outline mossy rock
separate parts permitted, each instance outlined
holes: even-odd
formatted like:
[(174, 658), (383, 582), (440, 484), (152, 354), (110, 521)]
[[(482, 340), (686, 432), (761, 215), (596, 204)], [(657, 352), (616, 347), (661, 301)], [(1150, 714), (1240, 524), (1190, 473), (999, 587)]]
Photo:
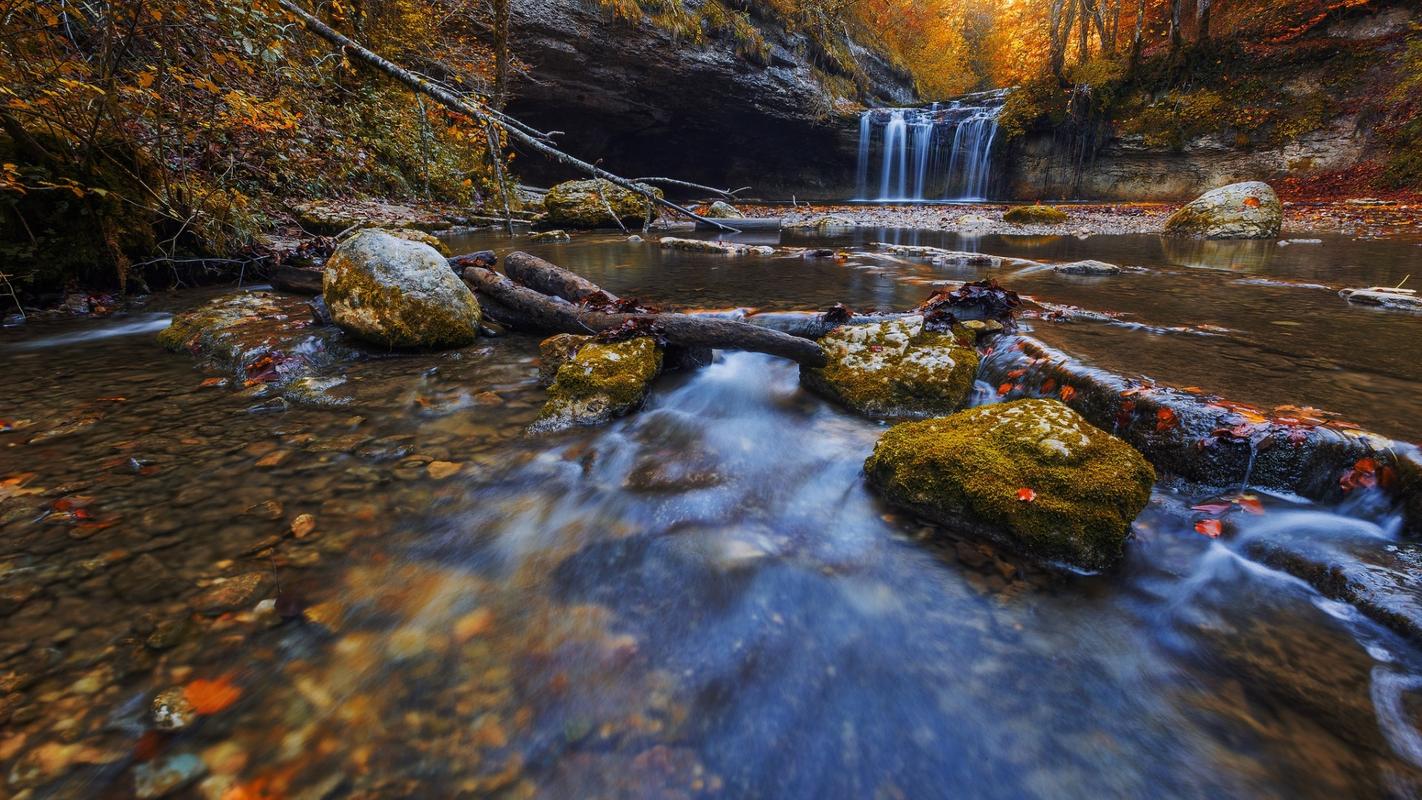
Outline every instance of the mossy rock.
[(403, 240), (424, 244), (434, 249), (447, 258), (453, 254), (443, 241), (429, 232), (412, 228), (381, 228), (382, 231)]
[(195, 309), (177, 314), (173, 318), (169, 326), (158, 333), (157, 339), (164, 348), (173, 352), (187, 351), (201, 355), (218, 364), (228, 366), (240, 361), (242, 354), (267, 336), (271, 332), (265, 329), (250, 329), (252, 336), (242, 337), (243, 328), (284, 313), (286, 309), (273, 295), (263, 292), (252, 292), (219, 298)]
[(1069, 218), (1067, 213), (1057, 208), (1043, 205), (1014, 207), (1003, 214), (1003, 220), (1008, 223), (1024, 225), (1038, 224), (1053, 225), (1066, 223)]
[(738, 219), (745, 218), (745, 214), (734, 206), (724, 201), (717, 201), (711, 204), (711, 205), (703, 216), (713, 219)]
[(1156, 472), (1141, 454), (1121, 440), (1094, 427), (1072, 409), (1055, 400), (1033, 399), (976, 408), (947, 417), (900, 424), (885, 433), (864, 465), (869, 480), (889, 502), (953, 528), (983, 536), (1030, 557), (1089, 571), (1107, 569), (1121, 560), (1132, 522), (1148, 502)]
[[(656, 218), (656, 206), (646, 196), (601, 179), (564, 182), (552, 187), (544, 197), (545, 224), (552, 227), (582, 229), (605, 227), (617, 227), (619, 220), (623, 226), (640, 226), (649, 214)], [(661, 190), (642, 184), (637, 185), (662, 198)], [(616, 218), (609, 214), (609, 206)]]
[(1279, 235), (1282, 227), (1283, 209), (1277, 195), (1269, 185), (1261, 182), (1245, 182), (1230, 185), (1210, 191), (1175, 212), (1165, 223), (1165, 231), (1170, 234), (1216, 239), (1273, 239)]
[(554, 381), (547, 391), (549, 398), (530, 430), (534, 432), (548, 432), (579, 426), (599, 425), (639, 409), (645, 400), (651, 383), (662, 369), (663, 351), (650, 337), (637, 337), (629, 340), (608, 343), (594, 342), (584, 343), (571, 358), (558, 369)]
[(962, 408), (971, 391), (979, 361), (976, 351), (959, 343), (956, 334), (924, 330), (924, 318), (916, 315), (879, 323), (841, 326), (819, 340), (829, 362), (824, 368), (801, 368), (801, 379), (806, 387), (861, 414), (878, 417), (917, 417), (947, 414)]
[(560, 368), (574, 357), (582, 346), (592, 340), (590, 336), (562, 333), (547, 338), (541, 341), (539, 347), (540, 368), (539, 369), (540, 383), (545, 386), (552, 385)]
[(482, 311), (472, 292), (451, 270), (445, 257), (431, 246), (376, 230), (363, 230), (341, 244), (328, 260), (323, 277), (323, 296), (335, 323), (347, 333), (365, 341), (391, 348), (435, 348), (464, 346), (476, 341)]

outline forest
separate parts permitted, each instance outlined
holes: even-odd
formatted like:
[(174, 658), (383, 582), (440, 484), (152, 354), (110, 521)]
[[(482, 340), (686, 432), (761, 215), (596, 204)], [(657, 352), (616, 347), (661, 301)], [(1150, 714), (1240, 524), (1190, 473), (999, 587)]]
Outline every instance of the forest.
[(1044, 798), (1422, 797), (1422, 295), (1422, 4), (1398, 0), (0, 0), (0, 798), (387, 799)]

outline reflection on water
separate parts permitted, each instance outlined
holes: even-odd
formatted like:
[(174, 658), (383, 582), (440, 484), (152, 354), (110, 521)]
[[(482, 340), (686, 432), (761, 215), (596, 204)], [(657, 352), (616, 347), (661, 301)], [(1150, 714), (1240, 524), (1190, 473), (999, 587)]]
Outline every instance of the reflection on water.
[[(1231, 536), (1214, 541), (1194, 533), (1192, 507), (1212, 491), (1162, 482), (1142, 517), (1120, 574), (1065, 578), (889, 510), (864, 489), (860, 466), (883, 429), (800, 392), (794, 366), (761, 355), (725, 354), (701, 372), (660, 378), (647, 409), (606, 428), (531, 439), (521, 433), (540, 405), (534, 337), (512, 336), (453, 353), (373, 359), (345, 367), (354, 402), (340, 410), (251, 415), (241, 390), (207, 387), (187, 357), (163, 354), (148, 335), (66, 340), (91, 328), (58, 326), (21, 335), (53, 346), (5, 349), (8, 433), (0, 433), (0, 721), (0, 795), (125, 796), (171, 774), (179, 795), (206, 797), (1078, 797), (1413, 796), (1422, 791), (1422, 652), (1413, 644), (1250, 556), (1261, 542), (1298, 538), (1346, 553), (1401, 547), (1393, 521), (1266, 495), (1263, 515), (1231, 518)], [(1226, 342), (1094, 325), (1040, 326), (1039, 331), (1171, 376), (1243, 368), (1220, 355), (1256, 342), (1245, 384), (1286, 401), (1347, 406), (1346, 386), (1299, 369), (1270, 321), (1308, 311), (1311, 358), (1322, 359), (1348, 339), (1329, 326), (1352, 326), (1355, 342), (1340, 371), (1371, 360), (1390, 369), (1367, 413), (1406, 431), (1416, 366), (1386, 362), (1414, 320), (1349, 308), (1326, 292), (1235, 285), (1224, 271), (1174, 270), (1155, 239), (982, 240), (979, 250), (1032, 259), (1095, 257), (1152, 270), (1094, 283), (1039, 271), (1016, 278), (1040, 298), (1132, 313), (1157, 325), (1227, 320)], [(921, 298), (932, 281), (967, 277), (914, 259), (725, 258), (669, 253), (609, 236), (538, 248), (620, 293), (681, 305), (900, 307)], [(237, 689), (181, 732), (154, 734), (147, 709), (155, 691), (200, 681)], [(1300, 276), (1297, 262), (1349, 246), (1339, 241), (1306, 255), (1278, 254), (1265, 274)], [(864, 237), (960, 247), (951, 237), (876, 232)], [(1290, 310), (1260, 314), (1270, 296)]]

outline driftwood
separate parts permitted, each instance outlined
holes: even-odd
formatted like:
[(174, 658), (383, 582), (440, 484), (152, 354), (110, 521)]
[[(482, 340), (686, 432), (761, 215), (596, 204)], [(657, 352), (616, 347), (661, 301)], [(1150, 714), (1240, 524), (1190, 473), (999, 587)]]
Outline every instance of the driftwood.
[(578, 303), (600, 294), (613, 301), (619, 299), (596, 284), (574, 273), (528, 253), (515, 251), (504, 258), (504, 272), (513, 281), (538, 292)]
[[(690, 349), (707, 348), (751, 351), (787, 358), (803, 365), (817, 367), (826, 365), (824, 353), (816, 343), (772, 330), (732, 320), (673, 313), (610, 313), (579, 305), (559, 296), (547, 294), (517, 283), (504, 276), (479, 267), (469, 267), (462, 272), (464, 279), (478, 295), (482, 306), (492, 319), (513, 329), (546, 333), (594, 334), (618, 328), (629, 323), (644, 324), (670, 344)], [(506, 269), (509, 263), (527, 254), (514, 253), (505, 258)]]
[(299, 19), (308, 30), (341, 48), (344, 54), (368, 65), (413, 89), (434, 99), (454, 111), (474, 118), (485, 124), (499, 127), (512, 139), (547, 157), (646, 197), (649, 201), (682, 214), (698, 222), (703, 222), (729, 232), (738, 232), (735, 227), (703, 217), (688, 209), (667, 200), (645, 186), (621, 177), (555, 148), (548, 143), (548, 137), (499, 111), (478, 105), (384, 58), (331, 28), (293, 0), (276, 0), (281, 7)]

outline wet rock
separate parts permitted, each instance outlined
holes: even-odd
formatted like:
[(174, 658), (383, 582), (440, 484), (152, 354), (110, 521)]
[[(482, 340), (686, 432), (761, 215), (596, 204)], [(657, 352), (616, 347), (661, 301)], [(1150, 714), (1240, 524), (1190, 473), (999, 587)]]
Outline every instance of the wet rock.
[(1351, 303), (1355, 303), (1409, 311), (1422, 312), (1422, 299), (1412, 290), (1390, 287), (1373, 287), (1365, 289), (1344, 289), (1338, 294)]
[(1147, 503), (1155, 477), (1154, 470), (1141, 454), (1122, 441), (1094, 427), (1070, 408), (1054, 400), (1027, 400), (981, 407), (948, 417), (896, 425), (883, 436), (864, 466), (870, 482), (892, 503), (955, 529), (965, 529), (1034, 558), (1087, 570), (1106, 569), (1121, 560), (1132, 522)]
[(430, 233), (412, 228), (385, 228), (380, 231), (401, 240), (423, 244), (432, 248), (448, 259), (452, 254), (442, 240)]
[(820, 229), (846, 227), (855, 227), (857, 224), (856, 220), (846, 216), (831, 214), (799, 220), (788, 221), (784, 223), (783, 227), (794, 229)]
[(975, 351), (960, 344), (954, 334), (926, 330), (923, 316), (911, 316), (879, 323), (841, 326), (819, 340), (830, 363), (824, 368), (801, 368), (801, 381), (812, 391), (839, 402), (861, 414), (873, 416), (925, 416), (950, 413), (962, 407), (971, 391), (979, 359)]
[(652, 381), (662, 369), (662, 349), (649, 337), (639, 337), (619, 342), (585, 344), (572, 359), (559, 368), (553, 383), (548, 389), (549, 398), (530, 430), (534, 432), (554, 431), (576, 426), (598, 425), (636, 410), (644, 401)]
[(1233, 184), (1210, 191), (1175, 212), (1165, 223), (1166, 233), (1214, 239), (1243, 239), (1276, 238), (1282, 226), (1283, 207), (1273, 189), (1267, 184), (1260, 182), (1246, 182)]
[(674, 237), (661, 237), (660, 246), (664, 249), (670, 249), (691, 252), (725, 255), (744, 255), (750, 252), (750, 248), (746, 245), (736, 243), (711, 240), (678, 238)]
[(207, 769), (201, 758), (192, 753), (183, 753), (162, 758), (134, 767), (135, 797), (145, 800), (167, 796), (192, 783), (204, 775)]
[(588, 336), (563, 333), (549, 337), (541, 341), (539, 347), (539, 373), (540, 383), (545, 386), (551, 385), (556, 377), (558, 370), (575, 356), (579, 348), (592, 339)]
[(1003, 214), (1003, 221), (1014, 224), (1025, 225), (1051, 225), (1062, 224), (1068, 221), (1069, 217), (1067, 213), (1057, 208), (1043, 205), (1014, 207)]
[(430, 246), (404, 240), (381, 231), (362, 231), (340, 245), (326, 264), (323, 296), (337, 325), (352, 336), (386, 347), (411, 348), (456, 347), (474, 343), (480, 326), (480, 308), (471, 290), (450, 270), (446, 259)]
[(163, 599), (176, 593), (179, 588), (176, 575), (161, 561), (151, 554), (142, 554), (114, 573), (110, 580), (110, 587), (118, 597), (125, 600), (144, 603)]
[(1119, 266), (1095, 260), (1084, 260), (1073, 262), (1053, 265), (1052, 270), (1058, 273), (1091, 276), (1104, 276), (1117, 275), (1122, 271)]
[(942, 266), (998, 267), (1003, 262), (1001, 258), (984, 254), (950, 250), (928, 246), (902, 245), (879, 242), (875, 246), (892, 254), (931, 258), (935, 264)]
[(739, 209), (724, 201), (715, 201), (702, 216), (713, 219), (741, 219), (746, 217)]
[(195, 610), (211, 615), (242, 609), (252, 606), (268, 592), (273, 582), (271, 576), (264, 572), (252, 572), (225, 579), (215, 584), (193, 599), (192, 606)]
[(560, 229), (530, 233), (530, 241), (537, 242), (570, 241), (571, 237), (564, 231)]
[[(550, 189), (543, 200), (547, 224), (562, 228), (585, 229), (604, 227), (617, 227), (618, 221), (624, 226), (640, 226), (648, 216), (656, 218), (656, 207), (646, 196), (601, 179), (561, 182)], [(662, 196), (661, 190), (642, 184), (637, 184), (658, 197)]]
[(155, 728), (162, 731), (177, 731), (188, 727), (198, 720), (198, 713), (186, 696), (183, 687), (172, 687), (161, 692), (154, 697), (150, 705), (150, 717)]

